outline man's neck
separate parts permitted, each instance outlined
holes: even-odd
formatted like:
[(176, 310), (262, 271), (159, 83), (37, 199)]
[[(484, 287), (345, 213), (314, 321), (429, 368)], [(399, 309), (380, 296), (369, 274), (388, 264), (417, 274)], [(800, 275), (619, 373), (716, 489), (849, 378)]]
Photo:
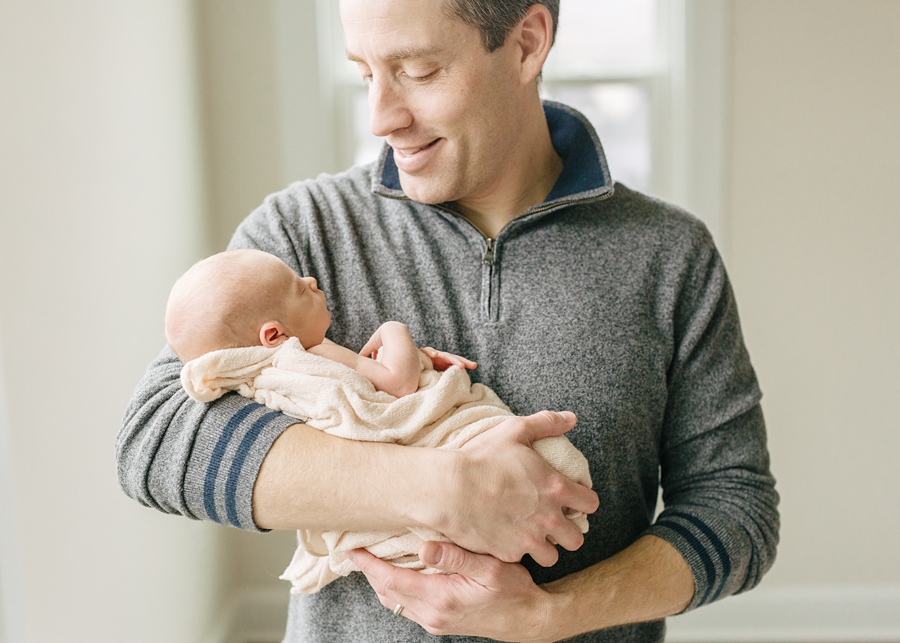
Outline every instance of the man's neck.
[(541, 108), (540, 118), (531, 137), (523, 136), (533, 141), (532, 145), (526, 146), (517, 152), (522, 162), (512, 168), (507, 178), (483, 197), (476, 197), (459, 200), (454, 204), (460, 213), (489, 238), (495, 238), (506, 225), (532, 207), (543, 202), (552, 190), (563, 168), (563, 162), (553, 147), (547, 125)]

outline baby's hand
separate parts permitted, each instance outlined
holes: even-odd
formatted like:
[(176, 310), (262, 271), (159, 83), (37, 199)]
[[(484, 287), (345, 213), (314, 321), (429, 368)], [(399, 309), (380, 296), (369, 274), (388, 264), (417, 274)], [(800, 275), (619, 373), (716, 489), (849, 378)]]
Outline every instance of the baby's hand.
[(477, 367), (477, 363), (460, 356), (446, 352), (437, 350), (430, 347), (424, 347), (421, 349), (431, 360), (435, 370), (442, 371), (447, 369), (454, 365), (462, 368), (471, 370)]

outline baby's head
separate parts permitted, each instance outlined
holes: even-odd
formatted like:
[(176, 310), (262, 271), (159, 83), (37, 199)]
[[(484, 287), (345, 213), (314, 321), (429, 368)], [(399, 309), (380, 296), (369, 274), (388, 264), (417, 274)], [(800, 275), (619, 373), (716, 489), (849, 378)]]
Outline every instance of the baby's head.
[(215, 350), (258, 345), (275, 346), (295, 335), (306, 349), (321, 343), (331, 320), (323, 294), (312, 277), (299, 277), (283, 262), (275, 256), (256, 250), (234, 250), (216, 254), (195, 264), (173, 286), (166, 308), (165, 327), (167, 341), (183, 363)]

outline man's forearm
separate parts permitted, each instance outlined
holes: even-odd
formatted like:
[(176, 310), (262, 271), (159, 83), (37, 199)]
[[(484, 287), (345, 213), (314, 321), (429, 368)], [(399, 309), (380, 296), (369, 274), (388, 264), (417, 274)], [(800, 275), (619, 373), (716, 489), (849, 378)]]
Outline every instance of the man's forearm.
[(682, 612), (691, 601), (694, 590), (693, 576), (688, 565), (675, 548), (663, 539), (653, 536), (644, 536), (624, 550), (607, 560), (542, 587), (549, 595), (543, 607), (548, 640), (561, 640), (579, 634), (624, 624), (656, 620)]
[(504, 563), (490, 556), (475, 554), (450, 543), (425, 542), (419, 552), (423, 562), (444, 573), (425, 574), (393, 566), (362, 549), (350, 551), (347, 555), (364, 573), (384, 606), (390, 609), (399, 604), (404, 607), (403, 615), (417, 622), (431, 634), (487, 637), (498, 640), (543, 643), (565, 640), (573, 636), (620, 625), (656, 620), (680, 612), (691, 602), (695, 584), (689, 568), (675, 548), (666, 541), (654, 536), (645, 536), (616, 556), (553, 583), (540, 586), (534, 584), (527, 570), (519, 564)]
[(527, 554), (546, 567), (555, 563), (558, 555), (552, 541), (574, 550), (583, 541), (579, 527), (562, 516), (562, 507), (589, 514), (597, 509), (597, 494), (557, 472), (530, 445), (537, 440), (562, 434), (574, 425), (574, 415), (545, 412), (526, 417), (511, 417), (467, 442), (461, 449), (434, 449), (345, 440), (301, 424), (291, 425), (275, 440), (260, 467), (253, 493), (253, 519), (259, 527), (273, 529), (310, 529), (324, 531), (364, 531), (421, 526), (432, 528), (471, 551), (489, 553), (501, 560), (517, 561)]
[(290, 427), (276, 440), (262, 464), (253, 492), (253, 517), (258, 526), (267, 529), (305, 529), (350, 531), (392, 529), (433, 523), (427, 512), (436, 502), (428, 481), (443, 479), (439, 471), (448, 470), (451, 454), (445, 451), (402, 447), (387, 443), (360, 442), (338, 438), (303, 424), (297, 424)]

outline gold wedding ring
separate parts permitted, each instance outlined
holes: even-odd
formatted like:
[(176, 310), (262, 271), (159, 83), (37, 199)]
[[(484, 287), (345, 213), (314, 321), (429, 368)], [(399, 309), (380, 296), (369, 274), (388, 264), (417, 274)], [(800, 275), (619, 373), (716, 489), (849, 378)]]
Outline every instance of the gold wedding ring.
[(396, 616), (400, 616), (404, 608), (401, 604), (397, 604), (395, 608), (393, 610), (393, 614)]

